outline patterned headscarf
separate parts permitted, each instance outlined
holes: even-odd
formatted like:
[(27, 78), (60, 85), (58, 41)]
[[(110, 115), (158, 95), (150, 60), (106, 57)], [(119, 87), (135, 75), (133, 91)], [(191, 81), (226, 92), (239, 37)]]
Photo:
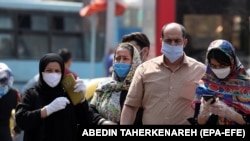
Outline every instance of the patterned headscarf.
[[(120, 99), (122, 96), (122, 92), (124, 92), (128, 90), (132, 80), (134, 74), (136, 69), (141, 63), (141, 61), (139, 53), (135, 47), (131, 44), (127, 43), (120, 43), (117, 48), (124, 48), (129, 49), (130, 52), (131, 50), (132, 58), (132, 63), (129, 71), (125, 79), (120, 81), (113, 70), (112, 77), (112, 78), (113, 79), (102, 82), (99, 83), (96, 89), (94, 96), (91, 101), (90, 103), (95, 106), (98, 111), (105, 119), (110, 120), (115, 122), (119, 122), (120, 121), (121, 107)], [(114, 58), (116, 57), (116, 53), (115, 51)]]
[[(220, 98), (220, 100), (239, 111), (240, 111), (246, 114), (250, 114), (250, 78), (246, 72), (245, 68), (244, 67), (241, 63), (237, 56), (236, 57), (235, 49), (232, 45), (232, 44), (225, 40), (224, 40), (219, 39), (212, 42), (211, 43), (208, 48), (206, 56), (206, 62), (207, 66), (205, 74), (199, 83), (196, 90), (196, 101), (194, 102), (199, 102), (202, 96), (202, 94), (208, 94), (215, 95)], [(230, 58), (231, 64), (230, 68), (231, 70), (229, 75), (224, 79), (218, 79), (211, 69), (210, 65), (208, 63), (209, 61), (207, 55), (208, 57), (209, 52), (214, 49), (219, 49), (223, 52)]]
[[(126, 77), (122, 82), (118, 81), (118, 77), (116, 75), (114, 71), (113, 70), (112, 76), (112, 80), (106, 83), (105, 83), (100, 87), (95, 90), (97, 91), (108, 92), (113, 91), (128, 90), (128, 89), (130, 85), (134, 74), (136, 69), (141, 63), (140, 55), (138, 51), (132, 44), (128, 43), (120, 43), (116, 49), (123, 46), (126, 46), (132, 49), (129, 49), (133, 51), (132, 56), (132, 62), (131, 67)], [(115, 60), (116, 55), (116, 51), (115, 50), (114, 58)], [(115, 62), (115, 61), (116, 60), (112, 61)]]

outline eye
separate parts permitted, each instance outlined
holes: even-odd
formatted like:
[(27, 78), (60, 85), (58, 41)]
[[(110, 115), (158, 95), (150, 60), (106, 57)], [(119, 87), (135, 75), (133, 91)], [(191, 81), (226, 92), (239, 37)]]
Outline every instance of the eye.
[(210, 67), (214, 69), (225, 68), (229, 66), (231, 65), (221, 64), (218, 65), (210, 64)]
[(177, 44), (179, 44), (183, 41), (180, 39), (167, 39), (163, 41), (166, 42), (164, 43), (171, 44), (173, 42)]
[(212, 68), (216, 68), (216, 65), (210, 64), (209, 66)]
[(8, 79), (7, 77), (4, 77), (0, 79), (0, 84), (4, 84), (7, 83)]

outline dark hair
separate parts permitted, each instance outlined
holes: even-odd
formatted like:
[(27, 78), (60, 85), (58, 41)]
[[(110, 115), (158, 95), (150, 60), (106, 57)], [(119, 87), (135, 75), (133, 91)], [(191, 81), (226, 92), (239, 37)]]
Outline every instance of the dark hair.
[(70, 51), (66, 48), (63, 48), (59, 50), (58, 53), (63, 59), (65, 63), (66, 62), (73, 57), (72, 56), (72, 55)]
[[(181, 29), (183, 38), (186, 38), (186, 30), (184, 26), (180, 24), (177, 23), (176, 22), (177, 26), (178, 24)], [(164, 36), (164, 31), (166, 27), (170, 24), (172, 23), (168, 23), (166, 24), (162, 27), (161, 34), (162, 39)]]
[(135, 41), (140, 48), (141, 49), (145, 47), (150, 47), (150, 42), (148, 38), (144, 33), (140, 32), (134, 32), (123, 36), (122, 39), (121, 43), (122, 42), (126, 42)]
[(207, 55), (207, 58), (209, 65), (212, 58), (214, 59), (221, 64), (227, 66), (231, 66), (231, 62), (229, 56), (227, 56), (224, 52), (219, 49), (211, 49)]
[(123, 48), (129, 50), (132, 58), (133, 58), (134, 54), (134, 46), (132, 44), (125, 42), (123, 43), (118, 44), (117, 49), (116, 47), (116, 51), (118, 48)]

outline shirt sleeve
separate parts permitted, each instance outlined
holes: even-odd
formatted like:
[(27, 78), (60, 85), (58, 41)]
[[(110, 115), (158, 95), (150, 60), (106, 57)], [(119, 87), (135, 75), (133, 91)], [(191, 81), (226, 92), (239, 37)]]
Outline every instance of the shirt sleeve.
[(129, 89), (126, 100), (125, 101), (125, 105), (127, 105), (135, 107), (140, 107), (142, 102), (143, 94), (143, 79), (142, 75), (143, 71), (143, 67), (141, 64), (136, 70), (134, 75), (130, 86)]

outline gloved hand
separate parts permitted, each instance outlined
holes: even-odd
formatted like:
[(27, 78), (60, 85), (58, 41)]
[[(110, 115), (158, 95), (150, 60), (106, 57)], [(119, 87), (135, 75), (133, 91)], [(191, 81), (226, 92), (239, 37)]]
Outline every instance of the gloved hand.
[(102, 118), (98, 121), (98, 125), (116, 125), (118, 124), (112, 121), (107, 120), (103, 118)]
[(82, 92), (85, 96), (86, 89), (86, 85), (85, 85), (83, 80), (79, 79), (78, 80), (77, 78), (76, 83), (74, 86), (74, 92)]
[(116, 125), (118, 124), (112, 121), (106, 120), (101, 124), (104, 125)]
[(222, 101), (221, 101), (217, 98), (215, 103), (212, 105), (211, 112), (216, 115), (232, 120), (237, 113), (234, 109), (230, 107)]
[(211, 103), (212, 99), (210, 99), (207, 101), (205, 101), (203, 97), (202, 97), (200, 101), (201, 101), (200, 109), (199, 114), (199, 116), (204, 117), (209, 117), (211, 114), (211, 106), (210, 101)]
[(47, 116), (51, 115), (52, 113), (56, 112), (65, 108), (68, 103), (69, 105), (70, 101), (65, 97), (58, 97), (49, 104), (45, 106), (47, 114)]

